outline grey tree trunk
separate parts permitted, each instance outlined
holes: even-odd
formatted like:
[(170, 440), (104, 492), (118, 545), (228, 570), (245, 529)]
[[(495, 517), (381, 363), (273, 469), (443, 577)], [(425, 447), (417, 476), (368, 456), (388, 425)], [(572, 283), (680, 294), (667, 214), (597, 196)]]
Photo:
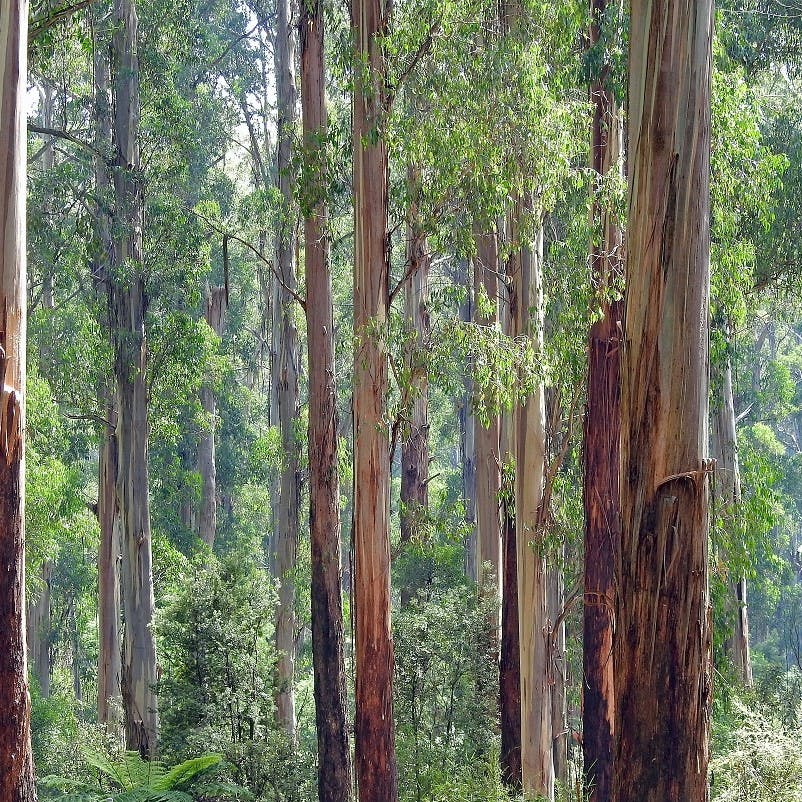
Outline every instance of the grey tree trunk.
[[(500, 438), (500, 415), (496, 412), (489, 415), (488, 426), (478, 419), (474, 426), (477, 550), (476, 564), (478, 584), (483, 595), (493, 599), (490, 626), (497, 646), (500, 621), (501, 540), (499, 496), (501, 487)], [(490, 308), (487, 312), (481, 310), (478, 300), (473, 304), (474, 322), (478, 325), (497, 331), (499, 321), (498, 304), (498, 276), (500, 269), (497, 238), (495, 232), (489, 233), (474, 230), (477, 252), (474, 261), (474, 288), (477, 295), (483, 290), (483, 295)]]
[[(201, 501), (198, 522), (198, 534), (202, 541), (210, 548), (214, 547), (217, 528), (216, 452), (215, 441), (217, 401), (213, 387), (206, 383), (200, 389), (200, 401), (206, 417), (207, 427), (201, 433), (198, 444), (197, 465), (201, 480)], [(204, 315), (206, 322), (219, 338), (223, 334), (228, 303), (228, 287), (224, 285), (212, 287), (206, 286)]]
[[(98, 722), (122, 736), (121, 600), (120, 595), (121, 530), (122, 524), (116, 488), (119, 470), (119, 456), (116, 430), (117, 418), (112, 391), (102, 379), (98, 391), (98, 408), (104, 411), (105, 421), (100, 430), (100, 449), (98, 465), (98, 518), (100, 533), (98, 568)], [(113, 253), (109, 205), (113, 191), (107, 163), (113, 152), (111, 81), (108, 56), (109, 38), (108, 21), (98, 9), (92, 12), (95, 37), (93, 52), (94, 81), (95, 145), (99, 153), (95, 156), (94, 173), (96, 195), (102, 202), (97, 204), (94, 217), (96, 255), (92, 263), (93, 283), (99, 297), (108, 292), (109, 268)], [(108, 308), (102, 314), (101, 327), (112, 337)]]
[(146, 379), (147, 347), (145, 332), (146, 297), (142, 261), (142, 234), (144, 222), (143, 192), (138, 140), (140, 111), (137, 42), (138, 22), (134, 0), (114, 0), (114, 30), (111, 42), (111, 77), (113, 96), (114, 171), (113, 176), (115, 207), (112, 253), (112, 271), (107, 287), (116, 387), (118, 467), (116, 493), (120, 514), (122, 548), (121, 595), (124, 624), (123, 632), (121, 681), (127, 746), (146, 757), (155, 756), (158, 727), (156, 648), (154, 629), (155, 604), (153, 587), (148, 474), (148, 420)]
[(279, 279), (274, 285), (273, 330), (277, 339), (272, 368), (272, 390), (281, 437), (283, 457), (273, 543), (275, 572), (280, 583), (274, 642), (278, 652), (276, 703), (278, 720), (288, 737), (295, 740), (295, 704), (294, 683), (295, 661), (295, 570), (297, 553), (301, 481), (300, 470), (300, 447), (295, 429), (299, 413), (300, 348), (296, 324), (293, 293), (297, 285), (295, 257), (296, 247), (296, 210), (292, 195), (292, 177), (290, 173), (292, 142), (297, 122), (295, 78), (295, 29), (291, 22), (291, 0), (278, 0), (275, 57), (278, 108), (276, 165), (278, 186), (282, 199), (281, 215), (277, 232), (275, 263)]
[[(552, 713), (549, 661), (551, 633), (548, 612), (548, 587), (545, 556), (542, 546), (542, 503), (544, 486), (546, 447), (545, 390), (542, 382), (538, 382), (532, 395), (520, 400), (516, 412), (515, 432), (516, 466), (515, 482), (520, 649), (521, 731), (522, 780), (524, 793), (538, 794), (553, 800), (554, 780)], [(533, 243), (522, 241), (521, 222), (525, 215), (536, 218), (536, 214), (520, 201), (510, 214), (510, 237), (515, 249), (512, 257), (514, 286), (511, 304), (514, 337), (528, 337), (536, 354), (543, 351), (544, 321), (542, 265), (543, 257), (543, 225), (537, 226)]]
[[(739, 529), (741, 494), (741, 485), (732, 374), (731, 358), (729, 352), (725, 355), (723, 363), (717, 366), (717, 397), (713, 412), (711, 440), (713, 457), (716, 461), (716, 476), (715, 489), (722, 522), (724, 526), (737, 533)], [(739, 680), (747, 687), (753, 684), (749, 636), (746, 578), (741, 576), (730, 580), (730, 592), (729, 605), (734, 619), (732, 628), (725, 642), (725, 650), (732, 661)]]
[(41, 696), (45, 698), (49, 697), (51, 674), (51, 634), (52, 630), (51, 617), (51, 583), (52, 561), (45, 561), (41, 569), (41, 589), (38, 597), (29, 601), (27, 607), (27, 634), (29, 671), (37, 678)]
[[(418, 537), (428, 510), (429, 448), (428, 389), (428, 370), (426, 349), (430, 331), (428, 304), (429, 300), (429, 259), (425, 235), (420, 229), (416, 196), (419, 189), (420, 176), (413, 167), (408, 172), (408, 185), (411, 198), (407, 238), (407, 269), (409, 276), (404, 285), (404, 313), (407, 339), (405, 362), (409, 383), (410, 403), (409, 432), (403, 437), (401, 456), (401, 516), (400, 523), (402, 543), (408, 543)], [(403, 605), (408, 599), (409, 588), (401, 591)]]
[[(465, 546), (465, 562), (466, 576), (474, 582), (478, 582), (476, 510), (476, 456), (475, 452), (476, 426), (475, 418), (472, 408), (473, 385), (471, 377), (466, 374), (465, 378), (464, 391), (458, 411), (460, 431), (460, 462), (462, 470), (462, 495), (465, 507), (465, 522), (470, 527)], [(465, 282), (467, 292), (466, 297), (460, 308), (460, 319), (465, 322), (473, 320), (474, 301), (473, 297), (472, 278), (466, 263), (463, 276), (461, 268), (456, 280)]]

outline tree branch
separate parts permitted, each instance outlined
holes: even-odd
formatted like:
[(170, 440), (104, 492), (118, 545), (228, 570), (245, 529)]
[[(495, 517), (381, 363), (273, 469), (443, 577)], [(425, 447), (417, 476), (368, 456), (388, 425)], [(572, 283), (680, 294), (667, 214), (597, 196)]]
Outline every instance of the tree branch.
[(32, 21), (29, 26), (28, 35), (28, 42), (29, 46), (33, 42), (43, 33), (47, 30), (68, 20), (72, 15), (85, 8), (91, 5), (96, 0), (78, 0), (78, 2), (56, 9), (48, 15)]
[(249, 249), (267, 266), (283, 288), (301, 307), (305, 312), (306, 308), (306, 300), (299, 295), (284, 282), (283, 278), (275, 268), (272, 262), (264, 257), (262, 253), (248, 241), (226, 231), (207, 218), (202, 215), (194, 209), (190, 209), (191, 212), (214, 231), (224, 237), (229, 241), (236, 241)]
[(68, 141), (93, 154), (105, 160), (105, 158), (101, 152), (90, 143), (83, 140), (64, 130), (48, 128), (37, 125), (33, 123), (28, 123), (27, 127), (29, 132), (36, 133), (44, 136), (48, 136)]

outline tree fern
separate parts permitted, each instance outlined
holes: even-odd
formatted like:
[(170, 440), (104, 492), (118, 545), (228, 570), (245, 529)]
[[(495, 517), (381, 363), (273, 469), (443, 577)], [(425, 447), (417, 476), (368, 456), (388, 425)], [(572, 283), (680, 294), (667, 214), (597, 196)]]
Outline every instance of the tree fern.
[(56, 776), (49, 776), (40, 781), (43, 788), (61, 791), (60, 802), (167, 802), (194, 802), (201, 796), (205, 799), (243, 799), (251, 797), (247, 790), (232, 784), (210, 783), (204, 777), (222, 761), (219, 754), (209, 754), (187, 760), (171, 768), (160, 761), (144, 761), (137, 752), (126, 752), (116, 759), (96, 750), (85, 749), (84, 754), (86, 764), (98, 772), (97, 782), (89, 783)]

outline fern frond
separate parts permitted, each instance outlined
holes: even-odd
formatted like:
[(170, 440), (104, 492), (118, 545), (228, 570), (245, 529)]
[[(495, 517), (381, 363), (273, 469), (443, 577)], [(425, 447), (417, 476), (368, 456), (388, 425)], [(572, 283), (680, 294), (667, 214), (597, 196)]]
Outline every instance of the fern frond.
[(83, 781), (72, 778), (63, 777), (56, 775), (49, 775), (38, 779), (38, 783), (41, 787), (49, 789), (75, 793), (81, 792), (92, 793), (97, 793), (97, 788), (95, 784), (90, 784)]
[(125, 790), (129, 789), (131, 786), (128, 780), (127, 772), (124, 765), (115, 762), (106, 754), (92, 747), (87, 746), (82, 749), (84, 759), (88, 766), (96, 769), (108, 779), (115, 783), (118, 788)]
[(153, 788), (141, 787), (117, 795), (113, 797), (113, 802), (195, 802), (195, 797), (186, 792), (175, 789), (167, 790), (158, 790)]
[(152, 782), (153, 789), (166, 790), (184, 787), (221, 762), (222, 755), (212, 753), (184, 761), (169, 770), (156, 782)]

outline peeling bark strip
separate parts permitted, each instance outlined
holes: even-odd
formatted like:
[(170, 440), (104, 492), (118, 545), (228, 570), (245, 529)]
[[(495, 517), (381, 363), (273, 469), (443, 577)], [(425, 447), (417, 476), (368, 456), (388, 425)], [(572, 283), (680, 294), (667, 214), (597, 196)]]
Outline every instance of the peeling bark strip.
[(622, 546), (617, 570), (618, 590), (614, 654), (616, 670), (616, 767), (613, 798), (618, 802), (702, 802), (706, 799), (711, 691), (711, 635), (707, 556), (708, 513), (707, 464), (709, 238), (709, 175), (712, 0), (633, 0), (631, 7), (629, 109), (629, 207), (626, 332), (622, 366), (621, 447)]
[(355, 329), (354, 378), (354, 510), (356, 682), (355, 746), (357, 782), (360, 802), (396, 802), (397, 786), (392, 695), (394, 662), (391, 623), (389, 524), (389, 435), (386, 411), (388, 380), (387, 332), (389, 297), (388, 285), (389, 255), (387, 246), (388, 186), (387, 147), (382, 133), (386, 66), (381, 39), (387, 32), (387, 8), (384, 0), (352, 0), (352, 21), (356, 48), (353, 105), (355, 251), (354, 256), (354, 325)]
[[(591, 326), (588, 345), (588, 383), (584, 441), (584, 510), (585, 518), (583, 640), (583, 765), (589, 802), (608, 802), (612, 794), (615, 714), (613, 644), (614, 616), (614, 571), (620, 540), (619, 462), (620, 458), (620, 325), (623, 303), (603, 301), (602, 318)], [(621, 167), (623, 128), (613, 92), (608, 86), (609, 70), (605, 65), (590, 87), (593, 116), (591, 155), (592, 167), (600, 178)], [(609, 288), (623, 267), (622, 234), (610, 211), (594, 203), (591, 222), (594, 240), (600, 234), (599, 245), (591, 247), (590, 258), (593, 280), (602, 298), (608, 298)], [(606, 0), (592, 0), (591, 46), (598, 44), (607, 4)]]
[(348, 802), (351, 797), (351, 772), (347, 715), (347, 692), (344, 662), (339, 485), (333, 305), (327, 224), (326, 183), (324, 168), (327, 115), (325, 94), (324, 20), (322, 0), (300, 3), (299, 35), (301, 55), (301, 85), (303, 133), (307, 157), (315, 168), (314, 186), (305, 188), (308, 202), (303, 203), (309, 374), (309, 451), (312, 631), (315, 711), (318, 751), (318, 802)]
[(0, 461), (0, 625), (0, 799), (10, 802), (31, 802), (36, 799), (30, 737), (30, 702), (27, 680), (26, 649), (24, 542), (24, 413), (26, 330), (26, 160), (25, 97), (28, 3), (23, 0), (5, 0), (0, 6), (0, 310), (0, 370), (3, 400), (0, 427), (3, 457)]
[(152, 568), (148, 470), (147, 357), (145, 318), (147, 304), (142, 265), (142, 238), (144, 207), (138, 139), (140, 111), (137, 41), (138, 22), (134, 0), (114, 0), (114, 30), (111, 43), (111, 66), (115, 160), (113, 179), (115, 206), (112, 251), (112, 275), (107, 282), (109, 316), (116, 383), (118, 467), (116, 494), (119, 507), (122, 544), (121, 595), (124, 618), (121, 682), (127, 747), (147, 757), (155, 756), (158, 725), (156, 686), (156, 648), (154, 632), (155, 607)]

